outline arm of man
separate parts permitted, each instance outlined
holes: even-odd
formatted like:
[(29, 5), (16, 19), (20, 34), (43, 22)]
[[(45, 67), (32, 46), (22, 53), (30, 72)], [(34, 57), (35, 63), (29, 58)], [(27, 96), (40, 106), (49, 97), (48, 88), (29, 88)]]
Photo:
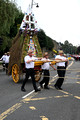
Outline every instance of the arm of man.
[(62, 59), (56, 58), (56, 60), (55, 58), (56, 62), (65, 62), (69, 60), (65, 59)]
[(31, 62), (34, 62), (34, 59), (31, 59), (27, 56), (26, 55), (24, 59), (25, 63), (29, 63), (28, 64)]
[(41, 60), (43, 58), (40, 58), (34, 57), (30, 60), (25, 61), (28, 63), (38, 61), (36, 60)]
[(69, 59), (67, 62), (67, 66), (69, 63)]
[(40, 60), (43, 58), (41, 57), (36, 58), (39, 60)]
[(31, 59), (33, 60), (27, 60), (26, 63), (35, 62), (35, 60)]
[(56, 69), (51, 63), (50, 65), (55, 71)]
[(54, 59), (57, 60), (61, 60), (63, 59), (57, 58)]

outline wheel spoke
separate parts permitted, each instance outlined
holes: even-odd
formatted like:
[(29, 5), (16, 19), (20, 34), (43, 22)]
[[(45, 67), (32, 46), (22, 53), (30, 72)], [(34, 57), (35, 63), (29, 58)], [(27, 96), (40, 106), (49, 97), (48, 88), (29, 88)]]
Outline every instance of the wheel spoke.
[(19, 80), (19, 68), (17, 64), (14, 64), (12, 67), (12, 77), (14, 82), (17, 83)]

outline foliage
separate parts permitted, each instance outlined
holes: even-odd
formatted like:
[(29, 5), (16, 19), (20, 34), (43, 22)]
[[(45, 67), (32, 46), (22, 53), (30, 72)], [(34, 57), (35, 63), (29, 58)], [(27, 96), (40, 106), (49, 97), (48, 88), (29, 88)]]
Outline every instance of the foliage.
[(59, 44), (61, 48), (61, 50), (62, 48), (64, 52), (67, 53), (72, 54), (76, 54), (77, 47), (73, 46), (72, 44), (67, 41), (69, 40), (67, 40), (63, 43), (65, 44), (59, 43)]
[(14, 2), (10, 2), (9, 0), (0, 0), (0, 38), (3, 39), (2, 44), (1, 46), (0, 44), (0, 55), (4, 54), (3, 53), (8, 51), (11, 46), (12, 41), (12, 37), (14, 37), (16, 35), (17, 31), (17, 24), (20, 24), (21, 20), (23, 16), (22, 12), (20, 11), (22, 10), (19, 10)]
[(46, 46), (46, 42), (47, 42), (46, 40), (46, 36), (45, 32), (41, 29), (38, 33), (38, 38), (41, 48), (42, 48)]
[(47, 41), (46, 46), (46, 47), (48, 50), (52, 50), (54, 47), (54, 45), (52, 41), (53, 41), (50, 37), (46, 36)]
[(78, 46), (77, 51), (78, 54), (80, 54), (80, 46)]
[(3, 35), (8, 34), (10, 31), (10, 27), (13, 23), (14, 25), (15, 19), (15, 17), (19, 16), (18, 15), (18, 10), (15, 4), (10, 2), (8, 1), (10, 0), (0, 0), (0, 26), (1, 24), (0, 28), (1, 26), (0, 32), (0, 36)]
[(45, 48), (44, 47), (48, 50), (53, 50), (51, 49), (55, 46), (54, 45), (51, 38), (47, 36), (43, 30), (41, 29), (38, 33), (38, 38), (41, 48)]
[(19, 27), (21, 23), (24, 15), (22, 12), (19, 12), (17, 17), (15, 19), (15, 23), (10, 26), (10, 33), (8, 35), (10, 38), (15, 37), (17, 33), (18, 29), (17, 25), (18, 26), (19, 24)]

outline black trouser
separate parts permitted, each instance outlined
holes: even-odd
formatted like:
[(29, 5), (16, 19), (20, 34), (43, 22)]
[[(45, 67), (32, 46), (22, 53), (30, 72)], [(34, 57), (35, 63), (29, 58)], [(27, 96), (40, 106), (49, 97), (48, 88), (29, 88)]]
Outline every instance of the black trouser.
[(26, 76), (23, 82), (22, 87), (23, 89), (29, 77), (30, 75), (31, 77), (34, 89), (36, 90), (37, 89), (36, 85), (35, 76), (35, 72), (33, 68), (29, 68), (31, 69), (26, 69)]
[(50, 80), (49, 76), (50, 76), (49, 70), (42, 70), (42, 71), (44, 74), (43, 80), (39, 83), (41, 84), (45, 83), (44, 87), (45, 85), (45, 87), (48, 86), (49, 82), (49, 78)]
[[(56, 86), (60, 88), (62, 85), (64, 80), (65, 74), (65, 67), (59, 67), (58, 65), (57, 69), (58, 77), (59, 77), (55, 85)], [(62, 78), (61, 79), (61, 77), (62, 77)]]
[(5, 70), (5, 62), (3, 60), (2, 67), (3, 65), (3, 70)]
[(10, 63), (5, 63), (6, 71), (6, 75), (8, 72), (8, 64)]

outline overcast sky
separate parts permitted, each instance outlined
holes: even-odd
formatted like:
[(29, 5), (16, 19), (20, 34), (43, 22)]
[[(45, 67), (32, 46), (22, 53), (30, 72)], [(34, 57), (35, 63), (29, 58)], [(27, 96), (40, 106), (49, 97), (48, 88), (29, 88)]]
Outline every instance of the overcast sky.
[[(71, 43), (76, 46), (76, 45), (79, 46), (80, 44), (80, 0), (34, 0), (34, 2), (39, 4), (39, 8), (36, 8), (36, 5), (33, 5), (33, 11), (39, 27), (45, 31), (46, 35), (47, 35), (58, 42), (60, 42), (64, 43), (65, 40), (67, 40)], [(27, 12), (27, 9), (32, 0), (15, 0), (17, 3), (19, 7), (20, 5), (23, 12)]]

